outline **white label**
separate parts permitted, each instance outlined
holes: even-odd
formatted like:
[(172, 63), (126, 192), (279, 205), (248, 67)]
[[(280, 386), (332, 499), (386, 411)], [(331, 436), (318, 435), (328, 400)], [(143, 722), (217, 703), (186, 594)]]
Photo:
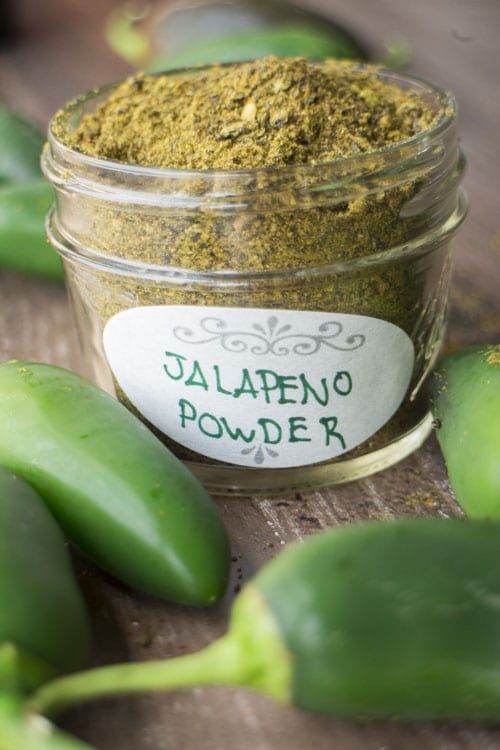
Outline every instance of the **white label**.
[(175, 441), (200, 454), (228, 463), (265, 468), (292, 467), (326, 461), (354, 448), (380, 429), (398, 409), (408, 388), (414, 363), (413, 344), (405, 332), (391, 323), (364, 316), (320, 312), (192, 306), (161, 306), (130, 309), (117, 314), (105, 325), (104, 346), (109, 364), (122, 390), (146, 419)]

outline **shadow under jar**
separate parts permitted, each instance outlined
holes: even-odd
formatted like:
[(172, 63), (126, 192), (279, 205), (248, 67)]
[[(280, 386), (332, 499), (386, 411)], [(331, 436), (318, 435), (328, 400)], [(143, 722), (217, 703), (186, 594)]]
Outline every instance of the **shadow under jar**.
[[(432, 427), (424, 385), (440, 351), (444, 331), (450, 276), (450, 240), (466, 214), (466, 200), (460, 185), (465, 163), (458, 145), (455, 102), (450, 95), (422, 81), (394, 73), (380, 72), (382, 80), (419, 93), (441, 117), (434, 127), (406, 141), (373, 152), (320, 164), (227, 171), (194, 171), (136, 166), (90, 157), (68, 148), (50, 130), (42, 168), (56, 190), (56, 205), (48, 219), (49, 239), (62, 256), (85, 361), (91, 378), (142, 418), (214, 493), (256, 494), (314, 488), (361, 478), (401, 460), (423, 442)], [(113, 90), (107, 87), (70, 103), (61, 122), (69, 132)]]

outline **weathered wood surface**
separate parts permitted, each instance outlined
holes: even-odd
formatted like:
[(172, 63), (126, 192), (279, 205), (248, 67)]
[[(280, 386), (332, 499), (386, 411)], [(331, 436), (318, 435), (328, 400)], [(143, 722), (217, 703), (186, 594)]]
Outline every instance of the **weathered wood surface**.
[[(452, 347), (500, 338), (500, 214), (498, 203), (500, 97), (498, 93), (500, 10), (499, 0), (440, 0), (403, 0), (316, 0), (315, 4), (350, 24), (379, 50), (383, 42), (405, 37), (414, 49), (414, 71), (454, 90), (460, 102), (463, 142), (470, 161), (467, 182), (471, 203), (471, 213), (456, 242), (456, 269), (448, 345)], [(436, 443), (432, 438), (424, 448), (396, 467), (370, 479), (328, 491), (270, 499), (221, 499), (217, 501), (231, 534), (234, 558), (232, 583), (226, 601), (211, 612), (194, 612), (136, 596), (81, 562), (80, 577), (95, 616), (96, 662), (175, 655), (195, 650), (224, 631), (233, 590), (286, 543), (326, 527), (356, 519), (428, 514), (447, 516), (457, 512)], [(317, 750), (463, 750), (500, 748), (500, 729), (480, 726), (372, 723), (335, 720), (283, 709), (245, 690), (201, 689), (187, 693), (99, 703), (69, 714), (64, 724), (101, 750), (296, 750), (309, 746)], [(107, 50), (102, 37), (102, 19), (114, 3), (109, 0), (52, 0), (41, 3), (20, 0), (14, 4), (25, 28), (16, 43), (0, 50), (0, 97), (43, 124), (56, 106), (85, 89), (123, 76), (128, 68)], [(0, 275), (0, 358), (31, 358), (80, 369), (75, 333), (64, 293), (58, 286), (4, 273)]]

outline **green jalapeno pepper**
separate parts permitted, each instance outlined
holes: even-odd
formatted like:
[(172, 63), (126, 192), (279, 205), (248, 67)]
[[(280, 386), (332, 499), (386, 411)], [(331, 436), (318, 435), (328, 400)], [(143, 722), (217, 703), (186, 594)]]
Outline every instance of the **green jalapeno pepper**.
[(30, 715), (25, 712), (21, 701), (14, 695), (0, 693), (0, 750), (93, 750), (89, 746), (58, 730), (43, 717)]
[(134, 14), (129, 5), (119, 5), (111, 12), (106, 25), (106, 37), (113, 50), (132, 64), (144, 69), (145, 64), (156, 71), (200, 64), (231, 62), (254, 59), (265, 55), (310, 57), (317, 59), (331, 57), (367, 60), (369, 55), (363, 43), (346, 28), (334, 22), (331, 18), (288, 2), (268, 0), (264, 3), (247, 0), (228, 3), (220, 0), (191, 0), (178, 3), (144, 23), (144, 16)]
[(62, 671), (69, 671), (83, 667), (89, 652), (89, 627), (84, 604), (74, 578), (64, 539), (57, 525), (41, 499), (31, 487), (22, 480), (0, 468), (0, 690), (13, 689), (28, 689)]
[(438, 422), (437, 436), (445, 459), (451, 483), (462, 509), (471, 517), (500, 519), (500, 345), (492, 346), (477, 346), (460, 351), (445, 358), (435, 373), (433, 393), (433, 412)]
[(44, 226), (45, 218), (53, 201), (53, 193), (49, 184), (43, 179), (40, 168), (40, 154), (45, 138), (32, 124), (0, 105), (0, 267), (60, 281), (63, 276), (62, 264), (57, 254), (47, 242)]
[(203, 651), (169, 661), (113, 666), (61, 679), (40, 688), (30, 705), (39, 712), (52, 712), (89, 698), (135, 691), (169, 689), (204, 684), (250, 685), (282, 702), (310, 710), (344, 715), (420, 719), (448, 717), (500, 719), (500, 569), (499, 565), (500, 523), (480, 521), (418, 519), (355, 525), (317, 535), (285, 551), (264, 568), (236, 599), (229, 633)]
[(37, 128), (23, 118), (3, 106), (0, 106), (0, 183), (22, 183), (40, 177), (40, 154), (44, 142), (44, 138)]
[(121, 580), (145, 592), (186, 604), (202, 606), (214, 603), (225, 591), (229, 566), (229, 547), (225, 530), (214, 505), (203, 487), (175, 456), (134, 416), (113, 398), (74, 373), (48, 365), (13, 362), (0, 366), (0, 462), (27, 480), (41, 495), (68, 536), (100, 566)]
[(160, 56), (149, 68), (153, 73), (187, 66), (250, 60), (271, 55), (280, 57), (299, 56), (320, 59), (326, 57), (356, 59), (366, 60), (366, 55), (354, 41), (340, 30), (335, 34), (330, 30), (319, 28), (309, 28), (298, 25), (282, 24), (281, 26), (258, 29), (243, 30), (238, 33), (225, 34), (218, 38), (201, 43), (190, 44), (173, 55)]
[(52, 189), (46, 181), (40, 178), (25, 184), (0, 186), (0, 266), (7, 269), (55, 280), (60, 280), (63, 276), (62, 264), (58, 255), (49, 245), (45, 235), (44, 222), (53, 200)]

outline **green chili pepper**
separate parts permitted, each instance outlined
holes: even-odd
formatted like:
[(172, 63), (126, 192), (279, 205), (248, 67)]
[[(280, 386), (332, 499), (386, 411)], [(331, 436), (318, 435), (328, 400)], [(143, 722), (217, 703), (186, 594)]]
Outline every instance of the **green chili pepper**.
[(41, 178), (25, 184), (0, 187), (0, 266), (12, 270), (56, 280), (63, 278), (62, 264), (59, 257), (49, 244), (45, 236), (44, 225), (45, 218), (53, 202), (53, 194), (50, 185)]
[(459, 504), (470, 517), (489, 518), (500, 518), (500, 345), (492, 346), (477, 346), (463, 350), (445, 358), (434, 375), (433, 402), (433, 412), (439, 424), (437, 435), (445, 459), (451, 482)]
[(20, 700), (16, 696), (0, 693), (0, 750), (93, 750), (89, 746), (58, 730), (46, 719), (40, 716), (26, 713)]
[(129, 2), (114, 8), (107, 20), (105, 32), (108, 42), (115, 52), (142, 69), (151, 63), (153, 70), (173, 69), (179, 66), (248, 60), (267, 55), (288, 56), (309, 56), (316, 59), (326, 56), (364, 60), (369, 57), (363, 43), (345, 27), (334, 22), (331, 18), (283, 0), (233, 0), (229, 3), (222, 0), (191, 0), (178, 2), (165, 8), (132, 7)]
[(214, 683), (251, 686), (284, 703), (315, 711), (346, 715), (415, 719), (448, 717), (500, 719), (500, 569), (498, 562), (500, 523), (480, 521), (418, 519), (354, 525), (318, 535), (285, 551), (264, 568), (236, 599), (229, 634), (200, 652), (169, 661), (113, 666), (62, 678), (39, 688), (30, 705), (35, 711), (51, 713), (78, 702), (100, 696), (139, 691), (169, 689)]
[(190, 44), (175, 54), (160, 56), (148, 69), (153, 72), (188, 66), (250, 60), (271, 55), (280, 57), (301, 56), (317, 59), (325, 57), (361, 59), (366, 59), (364, 55), (352, 39), (341, 32), (334, 33), (330, 30), (297, 26), (283, 25), (261, 29), (251, 29), (237, 33), (226, 34), (216, 39)]
[[(29, 689), (62, 671), (69, 671), (83, 667), (89, 652), (89, 628), (84, 603), (73, 576), (63, 536), (42, 500), (31, 487), (22, 480), (0, 468), (0, 689)], [(17, 440), (13, 432), (10, 439)]]
[(22, 476), (41, 494), (55, 517), (72, 540), (100, 566), (121, 580), (145, 592), (186, 604), (202, 606), (214, 603), (225, 591), (229, 565), (229, 547), (224, 527), (210, 498), (201, 485), (176, 457), (128, 410), (107, 394), (73, 373), (46, 364), (14, 363), (0, 365), (0, 462)]
[(40, 155), (44, 141), (43, 135), (30, 123), (4, 107), (0, 105), (0, 183), (22, 183), (40, 177)]
[(51, 279), (60, 280), (63, 276), (62, 264), (57, 254), (47, 242), (44, 226), (45, 218), (53, 202), (53, 193), (51, 187), (42, 177), (40, 169), (40, 154), (44, 140), (42, 134), (31, 124), (0, 105), (0, 267)]

